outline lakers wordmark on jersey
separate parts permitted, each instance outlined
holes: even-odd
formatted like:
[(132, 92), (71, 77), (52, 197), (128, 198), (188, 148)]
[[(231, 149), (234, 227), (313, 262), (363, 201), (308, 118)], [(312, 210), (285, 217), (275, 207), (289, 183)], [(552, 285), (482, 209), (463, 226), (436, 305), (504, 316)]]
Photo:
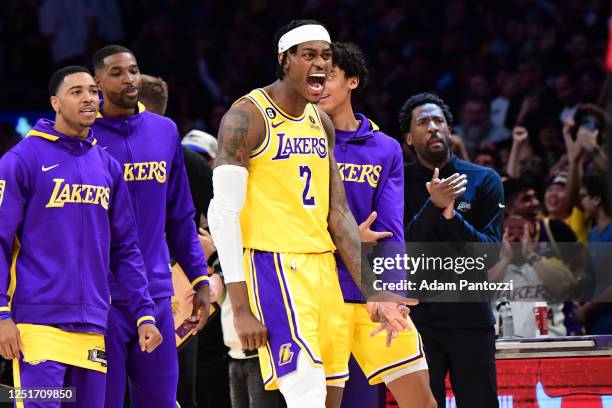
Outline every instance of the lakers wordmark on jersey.
[(308, 103), (300, 117), (293, 117), (282, 111), (263, 89), (255, 89), (239, 100), (247, 99), (255, 105), (263, 116), (266, 126), (266, 134), (263, 143), (251, 153), (248, 171), (247, 195), (241, 215), (241, 223), (243, 243), (246, 248), (272, 252), (295, 253), (322, 253), (335, 250), (335, 248), (328, 230), (329, 194), (329, 157), (328, 140), (318, 111), (315, 105)]

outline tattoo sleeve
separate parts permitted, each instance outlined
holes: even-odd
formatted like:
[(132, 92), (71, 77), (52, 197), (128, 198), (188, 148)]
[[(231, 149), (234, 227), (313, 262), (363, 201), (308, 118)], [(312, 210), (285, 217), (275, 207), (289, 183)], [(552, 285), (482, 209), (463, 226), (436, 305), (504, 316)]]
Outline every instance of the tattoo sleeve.
[(249, 133), (249, 128), (251, 120), (249, 111), (241, 109), (237, 107), (232, 107), (224, 116), (221, 122), (218, 135), (219, 153), (216, 166), (227, 164), (235, 165), (247, 167), (250, 151), (247, 137)]

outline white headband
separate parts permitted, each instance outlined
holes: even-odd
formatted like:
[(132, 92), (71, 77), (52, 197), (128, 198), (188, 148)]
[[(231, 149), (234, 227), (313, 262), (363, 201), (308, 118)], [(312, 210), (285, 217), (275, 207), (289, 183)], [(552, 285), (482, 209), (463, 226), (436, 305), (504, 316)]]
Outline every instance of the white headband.
[(314, 24), (300, 26), (284, 34), (280, 39), (278, 43), (278, 53), (282, 53), (294, 46), (309, 41), (324, 41), (331, 44), (330, 36), (326, 29), (323, 26)]

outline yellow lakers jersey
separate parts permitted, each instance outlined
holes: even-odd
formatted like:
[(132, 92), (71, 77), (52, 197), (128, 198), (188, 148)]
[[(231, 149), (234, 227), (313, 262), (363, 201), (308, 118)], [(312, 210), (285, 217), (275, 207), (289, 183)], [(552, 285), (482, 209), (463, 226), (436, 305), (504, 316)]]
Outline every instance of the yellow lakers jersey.
[(292, 117), (281, 110), (263, 89), (257, 89), (240, 99), (248, 99), (256, 106), (263, 116), (266, 126), (266, 133), (264, 142), (250, 154), (246, 200), (241, 215), (241, 225), (244, 248), (273, 252), (294, 253), (321, 253), (335, 250), (328, 228), (329, 196), (329, 153), (327, 139), (318, 111), (313, 104), (308, 104), (300, 117)]

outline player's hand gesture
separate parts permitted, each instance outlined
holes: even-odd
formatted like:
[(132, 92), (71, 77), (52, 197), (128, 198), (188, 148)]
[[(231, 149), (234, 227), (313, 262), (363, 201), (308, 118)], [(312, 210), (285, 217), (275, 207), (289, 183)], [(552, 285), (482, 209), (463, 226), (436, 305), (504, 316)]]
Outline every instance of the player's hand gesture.
[(411, 323), (407, 318), (409, 311), (408, 305), (392, 302), (373, 302), (368, 304), (368, 310), (370, 313), (371, 317), (378, 315), (378, 319), (383, 322), (378, 327), (371, 332), (371, 336), (374, 336), (385, 329), (387, 335), (386, 342), (388, 348), (391, 344), (392, 340), (396, 338), (399, 334), (399, 332), (405, 329), (410, 331), (413, 330)]
[(252, 313), (248, 310), (240, 313), (234, 313), (234, 326), (237, 334), (241, 342), (241, 345), (244, 350), (255, 350), (265, 345), (267, 341), (267, 329), (261, 322), (254, 317)]
[(17, 327), (11, 318), (0, 320), (0, 354), (3, 358), (8, 360), (20, 358), (20, 352), (23, 348), (19, 331)]
[(377, 218), (377, 212), (373, 211), (370, 215), (364, 222), (359, 225), (359, 230), (362, 242), (372, 243), (376, 242), (381, 239), (392, 237), (393, 233), (386, 231), (380, 232), (372, 231), (370, 228), (372, 224)]
[(138, 327), (139, 340), (139, 344), (142, 352), (152, 353), (162, 342), (163, 338), (161, 334), (155, 325), (150, 323), (145, 323)]
[(406, 329), (412, 329), (406, 318), (408, 311), (408, 307), (405, 303), (391, 302), (368, 302), (367, 306), (371, 319), (376, 322), (387, 323), (393, 329), (399, 331)]
[(462, 174), (456, 173), (445, 179), (439, 179), (439, 169), (435, 168), (431, 181), (426, 183), (426, 188), (431, 198), (432, 203), (437, 207), (441, 209), (447, 209), (449, 206), (454, 204), (454, 200), (466, 191), (467, 180), (466, 175)]
[(210, 308), (210, 288), (208, 284), (202, 284), (195, 293), (193, 299), (193, 308), (191, 317), (185, 320), (185, 322), (192, 331), (192, 334), (195, 335), (203, 328), (207, 321)]

